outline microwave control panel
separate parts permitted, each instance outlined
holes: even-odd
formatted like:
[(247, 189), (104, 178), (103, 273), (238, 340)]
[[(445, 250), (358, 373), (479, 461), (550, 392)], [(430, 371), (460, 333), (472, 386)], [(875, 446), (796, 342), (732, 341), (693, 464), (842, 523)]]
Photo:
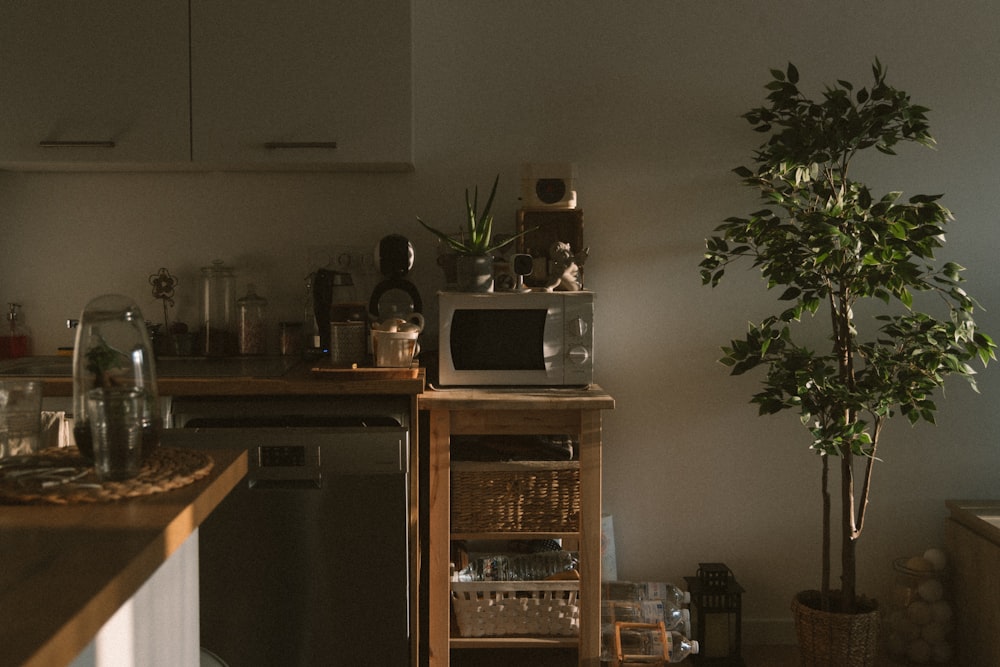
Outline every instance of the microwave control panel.
[(593, 326), (594, 303), (592, 298), (573, 298), (568, 292), (564, 308), (564, 385), (590, 385), (593, 381), (594, 345)]

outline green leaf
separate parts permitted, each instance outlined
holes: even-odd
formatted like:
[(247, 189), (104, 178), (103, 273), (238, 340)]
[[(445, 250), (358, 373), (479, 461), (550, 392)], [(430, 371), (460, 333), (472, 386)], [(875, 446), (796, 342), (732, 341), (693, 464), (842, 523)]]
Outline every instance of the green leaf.
[(790, 84), (797, 84), (799, 81), (799, 73), (796, 67), (789, 61), (787, 68), (787, 78)]

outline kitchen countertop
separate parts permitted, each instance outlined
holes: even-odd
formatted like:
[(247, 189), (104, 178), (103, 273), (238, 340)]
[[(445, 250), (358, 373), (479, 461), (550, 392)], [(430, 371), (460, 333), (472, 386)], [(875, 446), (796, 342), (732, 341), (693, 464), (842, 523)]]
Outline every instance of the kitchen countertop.
[[(286, 357), (231, 357), (227, 358), (165, 358), (157, 361), (157, 383), (160, 396), (335, 395), (372, 395), (377, 394), (414, 395), (423, 392), (426, 372), (422, 367), (402, 368), (333, 368), (327, 359), (290, 359)], [(46, 396), (73, 396), (72, 359), (64, 357), (29, 357), (0, 365), (0, 378), (41, 380)]]
[(247, 472), (246, 451), (213, 450), (214, 467), (206, 478), (174, 490), (120, 502), (0, 507), (0, 644), (3, 664), (31, 666), (66, 664), (73, 660), (113, 615), (202, 523)]

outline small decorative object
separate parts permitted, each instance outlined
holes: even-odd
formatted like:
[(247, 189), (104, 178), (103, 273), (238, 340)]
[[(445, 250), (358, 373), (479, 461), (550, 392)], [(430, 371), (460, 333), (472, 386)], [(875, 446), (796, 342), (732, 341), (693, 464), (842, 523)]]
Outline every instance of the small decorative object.
[[(555, 289), (573, 291), (583, 289), (583, 264), (589, 254), (589, 249), (584, 245), (583, 232), (583, 209), (519, 209), (517, 216), (517, 230), (523, 234), (518, 241), (518, 251), (532, 256), (534, 261), (532, 273), (524, 278), (527, 287), (551, 290)], [(570, 275), (565, 275), (570, 268)]]
[[(899, 142), (933, 145), (923, 107), (911, 103), (907, 94), (886, 84), (883, 65), (875, 60), (871, 87), (857, 88), (843, 79), (826, 88), (818, 102), (807, 98), (798, 89), (798, 69), (772, 70), (767, 106), (753, 109), (743, 116), (767, 139), (754, 153), (754, 166), (735, 169), (746, 185), (758, 189), (765, 207), (745, 218), (729, 217), (706, 242), (706, 254), (700, 265), (703, 284), (717, 286), (730, 263), (747, 257), (779, 296), (781, 308), (725, 347), (722, 361), (736, 376), (762, 366), (766, 371), (762, 389), (751, 398), (764, 416), (792, 409), (809, 431), (808, 448), (819, 457), (823, 544), (820, 590), (800, 593), (793, 602), (803, 664), (837, 667), (877, 664), (878, 606), (857, 591), (856, 546), (865, 525), (874, 467), (881, 458), (879, 439), (889, 418), (899, 412), (912, 424), (934, 420), (936, 397), (947, 376), (954, 373), (976, 387), (971, 361), (995, 359), (995, 343), (974, 322), (975, 300), (962, 288), (961, 267), (952, 261), (935, 268), (934, 253), (944, 242), (944, 226), (953, 218), (936, 195), (912, 195), (906, 202), (898, 191), (879, 196), (867, 185), (849, 178), (852, 159), (871, 149), (891, 156)], [(803, 315), (814, 315), (824, 307), (830, 344), (814, 349), (815, 331), (810, 328), (808, 345), (797, 343), (793, 334)], [(831, 587), (833, 535), (841, 536), (840, 591)], [(940, 310), (937, 316), (913, 310), (916, 292), (924, 295), (919, 304)], [(843, 508), (836, 528), (831, 518), (833, 506)], [(842, 490), (840, 499), (831, 499), (830, 486)], [(829, 483), (831, 467), (839, 481)]]
[(142, 456), (148, 456), (159, 444), (159, 434), (162, 427), (154, 361), (146, 325), (138, 306), (127, 296), (111, 294), (94, 298), (85, 307), (79, 319), (74, 350), (73, 372), (74, 400), (74, 438), (80, 453), (90, 460), (94, 457), (93, 439), (87, 409), (87, 395), (93, 389), (113, 390), (136, 389), (144, 398), (141, 419)]
[(478, 292), (493, 292), (493, 278), (492, 273), (493, 253), (518, 239), (524, 232), (499, 240), (494, 239), (493, 234), (494, 219), (491, 212), (499, 179), (499, 173), (495, 179), (491, 192), (482, 210), (478, 212), (478, 186), (470, 202), (469, 190), (465, 189), (466, 215), (466, 226), (457, 238), (431, 227), (418, 216), (417, 221), (425, 228), (434, 234), (449, 248), (457, 254), (456, 265), (456, 280), (460, 290)]
[(152, 287), (152, 296), (162, 301), (163, 319), (162, 331), (159, 325), (150, 325), (149, 330), (154, 350), (158, 355), (187, 355), (191, 353), (191, 347), (192, 343), (187, 324), (178, 320), (171, 323), (168, 316), (168, 306), (173, 308), (175, 289), (178, 282), (168, 269), (161, 267), (157, 273), (149, 276), (149, 283)]
[(690, 607), (692, 622), (692, 634), (700, 647), (699, 664), (739, 666), (745, 665), (741, 656), (742, 628), (741, 594), (745, 591), (736, 581), (732, 571), (723, 563), (699, 563), (697, 576), (685, 578), (691, 597)]
[(585, 249), (580, 253), (574, 254), (569, 243), (557, 241), (549, 248), (549, 269), (548, 274), (551, 280), (554, 276), (555, 280), (553, 288), (560, 291), (579, 291), (583, 288), (582, 273), (582, 266), (589, 253), (589, 249)]
[(177, 283), (177, 279), (171, 275), (168, 269), (161, 267), (157, 273), (149, 276), (149, 282), (152, 287), (152, 291), (153, 297), (162, 301), (163, 317), (163, 322), (164, 330), (168, 331), (170, 327), (168, 315), (168, 306), (172, 308), (175, 304), (173, 299)]

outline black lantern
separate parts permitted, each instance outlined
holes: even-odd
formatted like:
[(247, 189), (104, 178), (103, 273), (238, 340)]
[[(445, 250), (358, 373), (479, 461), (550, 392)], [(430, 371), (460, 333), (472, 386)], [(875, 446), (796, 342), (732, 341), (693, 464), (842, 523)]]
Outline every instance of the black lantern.
[(693, 637), (699, 642), (699, 655), (693, 656), (699, 664), (736, 666), (743, 667), (744, 663), (741, 654), (741, 596), (743, 589), (736, 581), (731, 570), (724, 563), (700, 563), (696, 577), (685, 577), (691, 597), (690, 607)]

